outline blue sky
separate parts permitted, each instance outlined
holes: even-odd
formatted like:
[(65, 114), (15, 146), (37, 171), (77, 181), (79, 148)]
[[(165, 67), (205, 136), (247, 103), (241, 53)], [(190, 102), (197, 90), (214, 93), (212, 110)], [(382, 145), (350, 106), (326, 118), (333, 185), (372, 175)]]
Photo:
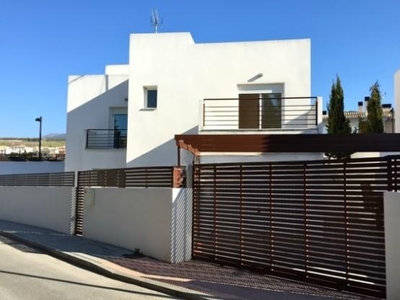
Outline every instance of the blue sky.
[(325, 109), (328, 101), (331, 84), (337, 73), (341, 78), (345, 94), (345, 109), (356, 109), (357, 103), (369, 94), (369, 87), (379, 79), (385, 103), (394, 103), (394, 72), (400, 68), (400, 0), (249, 0), (245, 1), (209, 0), (198, 1), (176, 0), (141, 1), (129, 0), (70, 0), (66, 1), (44, 0), (0, 0), (0, 137), (35, 137), (38, 133), (38, 123), (34, 121), (36, 117), (43, 116), (43, 133), (64, 133), (66, 126), (67, 75), (82, 74), (101, 74), (106, 64), (128, 63), (129, 33), (153, 32), (150, 26), (150, 10), (156, 7), (164, 20), (163, 32), (190, 31), (197, 43), (302, 38), (311, 38), (312, 48), (312, 96), (323, 96)]

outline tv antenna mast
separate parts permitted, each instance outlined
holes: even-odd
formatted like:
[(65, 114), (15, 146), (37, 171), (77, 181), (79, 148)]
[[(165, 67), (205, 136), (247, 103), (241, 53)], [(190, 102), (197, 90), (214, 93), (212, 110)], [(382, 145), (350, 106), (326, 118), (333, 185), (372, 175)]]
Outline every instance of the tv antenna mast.
[(151, 21), (151, 26), (155, 27), (155, 33), (159, 33), (158, 32), (159, 27), (163, 24), (163, 19), (159, 17), (158, 12), (156, 9), (152, 9), (151, 14), (151, 18), (150, 23)]

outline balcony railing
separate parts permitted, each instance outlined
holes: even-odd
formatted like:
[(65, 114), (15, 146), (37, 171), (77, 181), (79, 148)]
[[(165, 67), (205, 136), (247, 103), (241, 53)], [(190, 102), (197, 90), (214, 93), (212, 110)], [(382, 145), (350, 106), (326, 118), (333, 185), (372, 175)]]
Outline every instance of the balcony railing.
[(257, 95), (247, 95), (243, 98), (209, 99), (204, 99), (202, 103), (202, 126), (201, 130), (205, 131), (232, 130), (280, 130), (300, 130), (317, 128), (319, 122), (318, 117), (318, 101), (317, 97), (288, 97), (282, 98), (264, 97)]
[(125, 129), (86, 129), (86, 149), (121, 149), (127, 147), (127, 130)]

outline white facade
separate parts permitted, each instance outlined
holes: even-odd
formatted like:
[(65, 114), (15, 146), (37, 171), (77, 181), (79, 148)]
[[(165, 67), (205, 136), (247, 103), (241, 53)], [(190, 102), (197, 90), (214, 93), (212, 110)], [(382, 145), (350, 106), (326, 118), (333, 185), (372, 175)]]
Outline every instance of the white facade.
[[(394, 82), (394, 86), (395, 92), (394, 90), (395, 102), (396, 108), (400, 108), (400, 68), (395, 74)], [(395, 133), (400, 133), (400, 122), (395, 122)]]
[[(106, 75), (82, 76), (71, 76), (69, 80), (68, 100), (66, 170), (72, 170), (163, 165), (176, 165), (177, 154), (174, 134), (241, 133), (266, 133), (266, 130), (238, 130), (238, 100), (221, 102), (228, 106), (234, 105), (232, 120), (223, 126), (217, 122), (217, 126), (204, 124), (203, 99), (238, 98), (240, 94), (265, 94), (276, 93), (282, 97), (310, 97), (311, 89), (311, 56), (310, 39), (224, 43), (196, 44), (189, 33), (163, 33), (159, 34), (134, 34), (130, 35), (129, 65), (106, 67)], [(85, 129), (111, 129), (110, 112), (113, 108), (128, 107), (127, 149), (85, 149), (86, 138)], [(315, 106), (315, 114), (321, 122), (315, 124), (315, 116), (313, 131), (295, 126), (297, 121), (306, 122), (314, 112), (307, 111), (293, 115), (291, 104), (310, 106), (310, 98), (302, 99), (282, 99), (283, 126), (271, 133), (316, 133), (322, 129), (322, 104), (320, 98)], [(148, 103), (149, 91), (156, 92), (156, 103)], [(217, 117), (213, 112), (208, 111), (207, 118)], [(219, 100), (213, 103), (218, 106)]]

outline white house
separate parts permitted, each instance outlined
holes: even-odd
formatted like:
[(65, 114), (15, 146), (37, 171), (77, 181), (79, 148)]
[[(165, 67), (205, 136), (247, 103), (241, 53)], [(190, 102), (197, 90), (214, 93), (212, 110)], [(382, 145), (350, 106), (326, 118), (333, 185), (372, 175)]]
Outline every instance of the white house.
[(294, 134), (323, 132), (321, 99), (311, 97), (311, 56), (310, 39), (196, 44), (189, 32), (188, 33), (134, 34), (130, 35), (129, 65), (107, 66), (104, 75), (85, 75), (69, 77), (67, 115), (66, 171), (99, 168), (111, 168), (176, 164), (176, 145), (174, 139), (174, 134), (226, 134), (283, 133)]

